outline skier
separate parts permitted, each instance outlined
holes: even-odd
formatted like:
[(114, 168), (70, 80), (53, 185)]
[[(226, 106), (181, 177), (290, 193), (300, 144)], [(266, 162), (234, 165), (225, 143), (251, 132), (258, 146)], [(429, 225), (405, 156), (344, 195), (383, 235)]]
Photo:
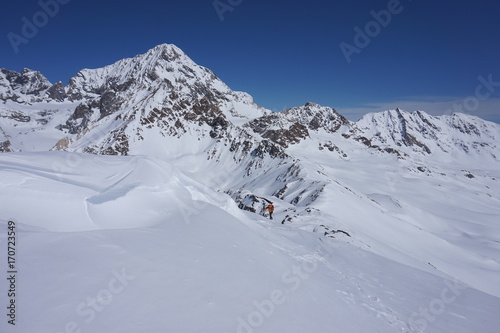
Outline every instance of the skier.
[(271, 202), (268, 206), (264, 208), (264, 209), (269, 211), (269, 215), (271, 220), (274, 218), (272, 217), (274, 210), (274, 206), (272, 202)]

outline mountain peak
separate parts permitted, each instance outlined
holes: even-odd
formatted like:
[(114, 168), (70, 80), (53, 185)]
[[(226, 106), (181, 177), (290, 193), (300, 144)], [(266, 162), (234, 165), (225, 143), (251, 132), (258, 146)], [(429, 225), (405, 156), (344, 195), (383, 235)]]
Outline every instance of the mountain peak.
[(149, 50), (145, 53), (140, 55), (135, 56), (133, 59), (139, 58), (143, 61), (152, 65), (157, 65), (158, 63), (165, 62), (171, 63), (176, 62), (181, 62), (187, 64), (191, 66), (196, 64), (179, 48), (173, 44), (160, 44)]
[[(198, 65), (176, 46), (172, 44), (161, 44), (143, 53), (130, 58), (125, 58), (105, 67), (96, 69), (84, 69), (71, 79), (69, 85), (69, 94), (73, 100), (80, 100), (85, 94), (81, 94), (82, 90), (90, 95), (101, 94), (110, 91), (114, 93), (134, 90), (136, 94), (140, 90), (149, 92), (157, 90), (160, 86), (165, 86), (165, 91), (188, 92), (194, 87), (199, 86), (202, 82), (219, 80), (211, 71)], [(222, 82), (219, 86), (223, 86)]]
[(357, 122), (357, 126), (370, 141), (372, 145), (383, 147), (395, 147), (399, 150), (403, 150), (408, 154), (450, 154), (452, 151), (454, 155), (461, 154), (480, 154), (497, 161), (498, 151), (496, 143), (498, 139), (498, 125), (470, 115), (456, 113), (451, 115), (432, 116), (422, 111), (409, 112), (398, 109), (375, 113), (370, 113), (364, 116)]
[(308, 101), (304, 106), (305, 107), (320, 107), (322, 106), (318, 104), (313, 102)]
[(348, 125), (349, 121), (334, 109), (330, 107), (311, 102), (307, 102), (304, 106), (296, 107), (285, 110), (282, 112), (289, 120), (307, 125), (309, 129), (316, 130), (320, 128), (332, 133), (338, 130), (343, 125)]
[(169, 60), (174, 60), (182, 56), (187, 56), (181, 49), (176, 46), (177, 45), (164, 43), (156, 46), (151, 49), (147, 52), (145, 53), (150, 53), (148, 52), (154, 53), (167, 54), (172, 56), (173, 58)]
[(25, 68), (19, 73), (11, 70), (3, 69), (0, 70), (0, 99), (4, 100), (11, 99), (20, 102), (33, 102), (44, 97), (45, 93), (52, 85), (46, 77), (38, 71)]

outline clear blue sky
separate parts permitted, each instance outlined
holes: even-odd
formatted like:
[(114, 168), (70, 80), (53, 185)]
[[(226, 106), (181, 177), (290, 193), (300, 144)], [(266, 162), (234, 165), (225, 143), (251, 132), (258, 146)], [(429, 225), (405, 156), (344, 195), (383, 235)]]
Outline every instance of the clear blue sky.
[[(258, 104), (275, 111), (303, 104), (309, 101), (333, 107), (354, 120), (364, 113), (399, 106), (409, 111), (421, 109), (433, 114), (449, 113), (452, 106), (493, 121), (500, 122), (500, 4), (492, 0), (465, 1), (407, 0), (338, 1), (326, 0), (217, 0), (219, 11), (214, 7), (214, 0), (133, 0), (110, 1), (104, 0), (18, 0), (3, 2), (0, 15), (0, 67), (18, 71), (25, 67), (41, 71), (51, 82), (61, 81), (65, 83), (82, 68), (96, 68), (142, 53), (161, 43), (172, 43), (184, 50), (195, 62), (212, 70), (233, 89), (249, 92)], [(382, 14), (383, 25), (370, 12), (380, 13), (390, 13), (390, 19)], [(26, 22), (39, 24), (36, 32), (23, 27)], [(364, 33), (368, 30), (369, 40), (357, 37), (356, 27)], [(50, 15), (44, 14), (40, 3), (48, 3)], [(13, 34), (25, 39), (13, 46)], [(347, 43), (351, 46), (348, 64), (345, 53)], [(54, 1), (62, 4), (55, 10)]]

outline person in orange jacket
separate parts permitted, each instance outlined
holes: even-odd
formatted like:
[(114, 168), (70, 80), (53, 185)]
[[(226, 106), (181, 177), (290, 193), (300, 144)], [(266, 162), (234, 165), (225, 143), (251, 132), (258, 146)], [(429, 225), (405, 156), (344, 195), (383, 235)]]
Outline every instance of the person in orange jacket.
[(272, 202), (271, 204), (270, 204), (266, 207), (264, 209), (269, 211), (269, 215), (271, 220), (274, 218), (272, 217), (274, 210), (274, 206)]

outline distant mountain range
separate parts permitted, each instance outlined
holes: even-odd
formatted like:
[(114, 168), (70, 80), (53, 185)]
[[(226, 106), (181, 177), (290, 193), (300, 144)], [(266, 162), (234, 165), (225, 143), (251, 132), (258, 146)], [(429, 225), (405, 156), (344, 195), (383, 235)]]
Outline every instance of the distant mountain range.
[[(302, 229), (336, 237), (351, 237), (357, 245), (398, 260), (399, 250), (425, 266), (429, 263), (448, 274), (458, 274), (454, 266), (435, 264), (454, 248), (441, 249), (440, 241), (454, 242), (461, 237), (473, 237), (470, 230), (453, 238), (443, 231), (455, 222), (443, 212), (468, 208), (472, 212), (479, 211), (487, 221), (498, 207), (498, 168), (500, 161), (500, 125), (465, 114), (432, 116), (422, 111), (408, 112), (399, 109), (367, 114), (357, 122), (350, 121), (330, 107), (311, 103), (278, 112), (272, 112), (255, 104), (249, 94), (232, 90), (210, 70), (196, 64), (176, 46), (163, 44), (135, 57), (121, 60), (103, 68), (82, 70), (65, 86), (60, 82), (52, 84), (39, 72), (26, 69), (19, 73), (4, 69), (0, 70), (0, 152), (26, 152), (55, 150), (102, 155), (145, 155), (168, 161), (190, 177), (216, 191), (225, 192), (233, 198), (241, 209), (259, 213), (266, 202), (275, 201), (277, 208), (277, 223), (293, 224)], [(398, 243), (394, 229), (402, 225), (412, 226), (404, 232), (418, 231), (429, 247), (426, 251), (414, 251), (414, 244)], [(463, 213), (470, 224), (477, 217)], [(400, 249), (394, 253), (385, 251), (390, 246)], [(76, 170), (79, 165), (77, 161), (67, 161)], [(473, 283), (464, 275), (464, 282)]]
[(301, 190), (284, 186), (266, 194), (296, 203), (310, 204), (323, 186), (319, 182), (300, 177), (301, 161), (308, 160), (295, 148), (307, 145), (308, 152), (329, 153), (332, 159), (349, 159), (353, 152), (363, 151), (366, 156), (381, 154), (393, 155), (400, 159), (423, 162), (439, 159), (474, 163), (474, 155), (496, 164), (500, 156), (499, 140), (500, 126), (469, 115), (462, 114), (434, 117), (420, 111), (410, 113), (399, 109), (365, 115), (359, 122), (351, 122), (331, 108), (312, 103), (275, 113), (256, 105), (248, 94), (232, 90), (210, 70), (196, 64), (175, 45), (162, 44), (135, 58), (124, 59), (103, 68), (82, 70), (65, 86), (60, 82), (52, 84), (39, 72), (26, 69), (19, 73), (3, 69), (0, 73), (0, 151), (18, 151), (61, 150), (110, 155), (151, 154), (174, 162), (186, 154), (196, 155), (198, 159), (194, 164), (207, 168), (222, 163), (225, 175), (230, 170), (234, 177), (230, 177), (216, 189), (233, 193), (256, 188), (260, 176), (272, 170), (282, 178), (294, 177), (308, 184)]

